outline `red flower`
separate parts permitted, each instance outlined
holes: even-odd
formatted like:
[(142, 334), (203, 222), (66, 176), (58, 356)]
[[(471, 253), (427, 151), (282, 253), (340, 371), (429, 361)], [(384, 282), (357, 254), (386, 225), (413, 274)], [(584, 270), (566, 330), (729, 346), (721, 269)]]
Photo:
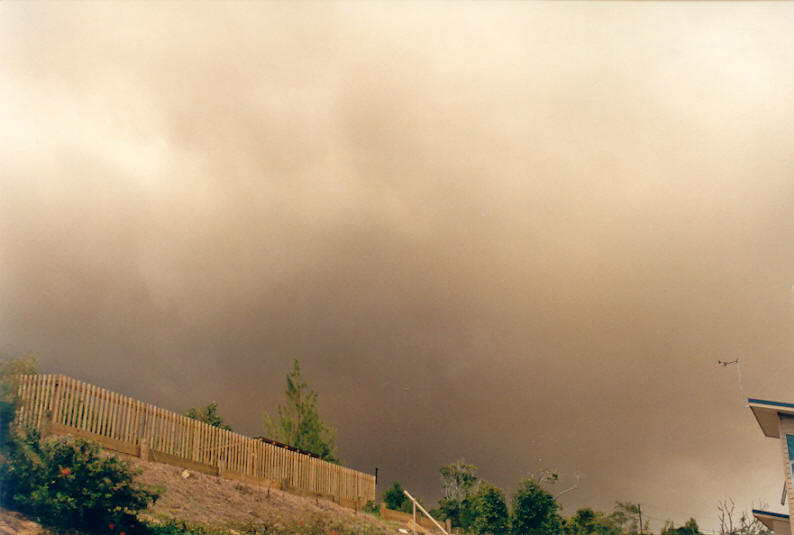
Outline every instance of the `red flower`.
[(113, 523), (110, 523), (108, 526), (109, 530), (114, 530), (114, 526), (115, 527)]
[(121, 531), (119, 535), (125, 535), (127, 534), (123, 531)]
[(66, 467), (62, 467), (60, 470), (61, 475), (66, 476), (70, 475), (71, 473), (71, 472), (70, 468)]

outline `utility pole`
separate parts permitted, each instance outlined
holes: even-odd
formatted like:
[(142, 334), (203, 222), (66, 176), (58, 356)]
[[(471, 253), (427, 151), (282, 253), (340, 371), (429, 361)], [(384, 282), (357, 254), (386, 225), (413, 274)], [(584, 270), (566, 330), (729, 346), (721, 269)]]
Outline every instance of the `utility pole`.
[(637, 504), (638, 511), (639, 517), (639, 523), (640, 535), (643, 535), (643, 528), (642, 517), (641, 504)]

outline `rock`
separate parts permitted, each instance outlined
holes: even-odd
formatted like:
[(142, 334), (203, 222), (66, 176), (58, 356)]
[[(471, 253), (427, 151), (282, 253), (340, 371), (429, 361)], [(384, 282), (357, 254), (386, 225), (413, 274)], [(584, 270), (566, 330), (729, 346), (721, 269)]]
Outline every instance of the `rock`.
[(190, 472), (186, 469), (181, 472), (181, 476), (183, 479), (187, 479), (191, 476)]

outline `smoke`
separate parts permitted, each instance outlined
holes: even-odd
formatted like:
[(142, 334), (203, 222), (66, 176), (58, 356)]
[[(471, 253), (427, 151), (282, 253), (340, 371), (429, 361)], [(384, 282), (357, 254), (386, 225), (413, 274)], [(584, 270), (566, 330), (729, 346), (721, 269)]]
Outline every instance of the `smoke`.
[(43, 370), (72, 375), (178, 411), (214, 400), (236, 429), (253, 435), (261, 432), (261, 415), (282, 400), (284, 376), (296, 357), (320, 400), (321, 415), (337, 427), (341, 456), (351, 466), (395, 480), (430, 502), (441, 494), (437, 468), (462, 456), (480, 467), (480, 475), (509, 490), (522, 478), (545, 467), (560, 471), (563, 488), (580, 472), (581, 488), (562, 497), (565, 515), (584, 505), (610, 510), (615, 500), (641, 501), (653, 521), (694, 517), (707, 529), (715, 525), (717, 500), (774, 502), (780, 487), (779, 453), (737, 400), (735, 377), (715, 362), (741, 358), (747, 394), (788, 401), (790, 364), (794, 186), (788, 140), (792, 138), (791, 7), (785, 4), (539, 3), (525, 4), (0, 4), (0, 224), (0, 347), (5, 355), (38, 354)]

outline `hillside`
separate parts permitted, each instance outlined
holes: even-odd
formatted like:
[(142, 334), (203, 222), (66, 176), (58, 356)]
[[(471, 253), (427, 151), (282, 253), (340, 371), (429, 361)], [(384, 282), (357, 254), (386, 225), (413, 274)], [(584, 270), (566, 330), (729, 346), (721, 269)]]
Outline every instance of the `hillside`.
[(353, 511), (326, 500), (304, 497), (274, 489), (251, 485), (199, 473), (164, 464), (142, 461), (136, 458), (129, 458), (140, 472), (137, 480), (165, 491), (146, 514), (147, 518), (157, 522), (172, 519), (183, 521), (191, 525), (209, 526), (246, 533), (287, 533), (324, 534), (329, 533), (384, 534), (398, 533), (396, 525), (382, 521), (371, 514)]
[(0, 535), (54, 535), (51, 531), (43, 529), (41, 525), (37, 523), (27, 519), (18, 513), (9, 511), (0, 507)]
[[(275, 489), (244, 484), (231, 480), (207, 475), (165, 464), (143, 461), (137, 458), (120, 455), (130, 462), (139, 473), (136, 480), (157, 489), (162, 495), (141, 517), (153, 524), (164, 524), (175, 521), (198, 533), (215, 535), (256, 534), (340, 535), (344, 534), (367, 535), (400, 535), (399, 529), (406, 527), (392, 522), (386, 522), (371, 514), (353, 511), (326, 500), (305, 497)], [(49, 535), (40, 525), (16, 513), (0, 509), (0, 534)]]

